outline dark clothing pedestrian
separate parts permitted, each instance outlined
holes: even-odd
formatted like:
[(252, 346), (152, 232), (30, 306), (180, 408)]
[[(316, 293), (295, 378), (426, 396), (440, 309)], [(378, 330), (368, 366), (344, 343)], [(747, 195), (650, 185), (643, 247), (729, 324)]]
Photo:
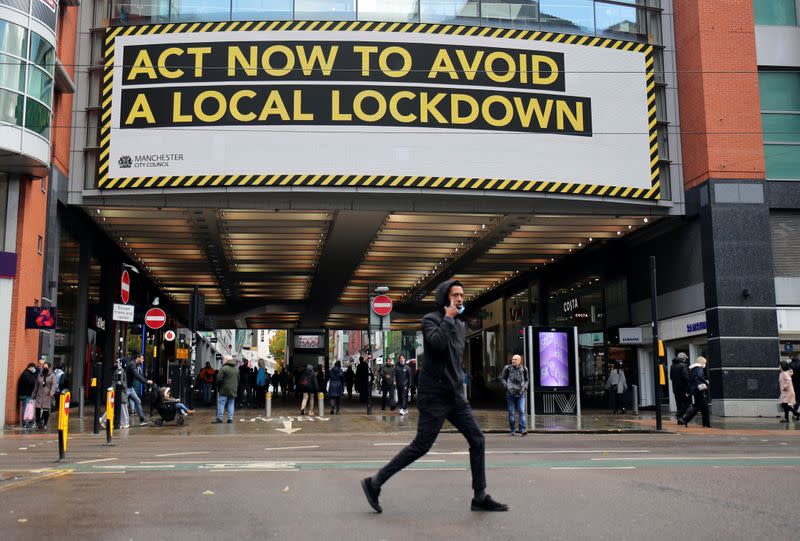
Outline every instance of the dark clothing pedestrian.
[(682, 420), (682, 424), (687, 425), (699, 411), (700, 412), (703, 427), (711, 427), (710, 420), (708, 403), (709, 389), (709, 383), (705, 376), (705, 367), (697, 363), (690, 366), (689, 389), (693, 399), (693, 403), (688, 409)]
[(328, 395), (331, 401), (331, 413), (339, 413), (341, 397), (344, 393), (345, 377), (338, 362), (337, 361), (337, 366), (334, 366), (329, 373), (328, 380)]
[(352, 366), (348, 366), (348, 367), (344, 374), (345, 378), (345, 383), (348, 395), (348, 398), (352, 400), (352, 395), (353, 387), (355, 380), (355, 373), (352, 368)]
[(508, 507), (494, 501), (485, 492), (485, 439), (462, 390), (463, 374), (460, 367), (463, 360), (466, 326), (454, 314), (456, 308), (462, 309), (463, 289), (457, 280), (448, 280), (439, 285), (434, 293), (438, 309), (424, 316), (422, 322), (424, 345), (426, 356), (425, 373), (420, 376), (418, 399), (419, 418), (416, 438), (375, 475), (362, 481), (362, 487), (371, 506), (381, 512), (378, 498), (381, 487), (389, 478), (427, 453), (435, 442), (445, 420), (449, 420), (468, 441), (474, 496), (472, 502), (472, 510), (506, 511)]
[(367, 398), (369, 383), (369, 369), (367, 363), (362, 359), (360, 359), (356, 371), (356, 387), (359, 394), (359, 402), (366, 402)]
[(796, 393), (800, 391), (800, 355), (796, 355), (789, 364), (789, 369), (792, 370), (792, 374), (791, 378), (793, 387)]
[(398, 402), (401, 414), (407, 409), (408, 403), (408, 394), (410, 386), (410, 371), (408, 365), (403, 362), (396, 365), (394, 373)]
[(18, 383), (18, 396), (21, 400), (25, 397), (29, 397), (33, 396), (34, 388), (36, 384), (36, 373), (30, 369), (26, 368), (20, 376)]
[(326, 388), (326, 375), (322, 367), (318, 366), (315, 373), (317, 382), (317, 386), (318, 392), (325, 392)]
[(689, 370), (682, 358), (674, 358), (670, 370), (670, 378), (672, 383), (673, 391), (677, 409), (676, 416), (678, 420), (682, 419), (691, 403), (689, 391)]
[(416, 361), (413, 360), (408, 363), (410, 375), (410, 401), (414, 402), (415, 397), (417, 389), (418, 374), (419, 372), (417, 369)]
[(395, 387), (395, 367), (391, 364), (386, 363), (382, 366), (379, 372), (381, 395), (381, 404), (382, 410), (386, 410), (387, 398), (392, 411), (396, 408), (396, 403), (394, 395)]

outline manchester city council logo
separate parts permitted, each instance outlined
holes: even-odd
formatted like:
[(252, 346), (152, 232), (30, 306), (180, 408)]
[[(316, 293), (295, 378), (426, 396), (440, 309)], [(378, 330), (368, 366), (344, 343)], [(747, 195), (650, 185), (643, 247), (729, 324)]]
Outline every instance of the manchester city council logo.
[(125, 156), (121, 156), (118, 161), (119, 167), (122, 168), (131, 168), (132, 166), (132, 160), (130, 156), (126, 155)]

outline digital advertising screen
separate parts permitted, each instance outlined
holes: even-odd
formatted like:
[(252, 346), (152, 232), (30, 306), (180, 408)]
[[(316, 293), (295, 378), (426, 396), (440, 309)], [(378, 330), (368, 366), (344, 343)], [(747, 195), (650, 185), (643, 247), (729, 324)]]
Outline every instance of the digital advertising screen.
[(564, 332), (552, 331), (554, 332), (542, 332), (538, 333), (539, 341), (538, 347), (539, 355), (540, 385), (544, 387), (570, 387), (569, 346), (568, 334)]

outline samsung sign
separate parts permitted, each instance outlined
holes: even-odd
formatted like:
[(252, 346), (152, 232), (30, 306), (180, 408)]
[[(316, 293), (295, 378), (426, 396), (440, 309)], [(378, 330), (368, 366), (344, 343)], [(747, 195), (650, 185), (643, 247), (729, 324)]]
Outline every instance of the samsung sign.
[(659, 196), (652, 46), (610, 39), (518, 30), (422, 24), (351, 22), (234, 22), (108, 28), (107, 33), (98, 186), (105, 189), (190, 187), (283, 186), (513, 190), (655, 199)]

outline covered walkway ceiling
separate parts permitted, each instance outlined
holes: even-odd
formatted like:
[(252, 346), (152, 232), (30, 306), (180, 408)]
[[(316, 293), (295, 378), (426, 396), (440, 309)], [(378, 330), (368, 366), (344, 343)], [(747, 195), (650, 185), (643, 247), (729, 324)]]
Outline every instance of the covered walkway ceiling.
[(522, 214), (355, 211), (299, 211), (118, 207), (87, 207), (87, 212), (111, 238), (120, 245), (177, 305), (185, 308), (195, 284), (206, 296), (207, 313), (217, 316), (218, 327), (279, 328), (366, 328), (368, 287), (388, 286), (395, 301), (392, 329), (417, 328), (420, 315), (431, 308), (435, 284), (454, 275), (466, 283), (468, 300), (473, 301), (526, 271), (531, 271), (603, 239), (620, 238), (654, 221), (644, 215), (608, 216)]

